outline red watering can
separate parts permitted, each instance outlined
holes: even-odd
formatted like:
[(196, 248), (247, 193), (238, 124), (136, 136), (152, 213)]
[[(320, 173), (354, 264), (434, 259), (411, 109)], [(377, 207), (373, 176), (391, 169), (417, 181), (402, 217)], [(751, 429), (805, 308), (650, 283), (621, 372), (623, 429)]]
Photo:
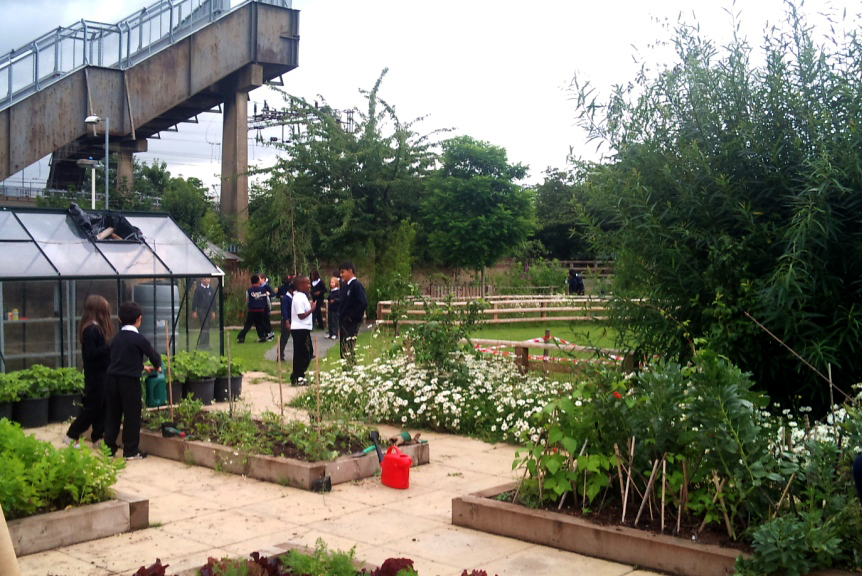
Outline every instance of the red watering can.
[(409, 470), (412, 464), (412, 459), (407, 455), (403, 453), (395, 446), (390, 446), (385, 455), (381, 464), (381, 480), (383, 484), (389, 487), (397, 489), (407, 489), (409, 486)]

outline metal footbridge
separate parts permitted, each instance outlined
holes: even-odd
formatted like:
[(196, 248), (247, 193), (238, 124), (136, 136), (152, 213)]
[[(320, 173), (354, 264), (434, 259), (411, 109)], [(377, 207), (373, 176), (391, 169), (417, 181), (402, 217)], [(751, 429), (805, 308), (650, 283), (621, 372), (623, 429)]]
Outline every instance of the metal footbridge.
[(114, 25), (82, 20), (70, 27), (61, 27), (0, 58), (0, 181), (52, 153), (49, 187), (60, 188), (81, 183), (84, 169), (76, 164), (79, 159), (104, 156), (105, 124), (86, 125), (88, 115), (108, 119), (111, 152), (119, 155), (118, 183), (132, 184), (132, 153), (146, 150), (148, 138), (223, 104), (222, 211), (242, 216), (247, 207), (247, 93), (298, 66), (299, 12), (291, 9), (291, 0), (246, 0), (231, 8), (229, 0), (160, 0)]

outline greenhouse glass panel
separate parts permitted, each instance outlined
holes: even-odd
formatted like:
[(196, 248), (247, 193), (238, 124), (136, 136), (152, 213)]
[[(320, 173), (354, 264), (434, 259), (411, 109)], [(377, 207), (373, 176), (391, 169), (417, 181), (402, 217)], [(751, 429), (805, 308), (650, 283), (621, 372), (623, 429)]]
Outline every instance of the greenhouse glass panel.
[(65, 214), (19, 212), (18, 217), (42, 249), (47, 257), (57, 268), (62, 276), (115, 276), (116, 272), (89, 241), (77, 235), (73, 230), (73, 225)]
[(128, 216), (129, 222), (140, 229), (143, 233), (146, 241), (154, 252), (159, 256), (171, 270), (173, 274), (180, 276), (209, 276), (220, 272), (204, 254), (172, 220), (164, 217)]
[(0, 212), (0, 240), (26, 240), (30, 241), (31, 239), (11, 212)]
[(154, 276), (170, 275), (172, 273), (154, 255), (148, 246), (134, 242), (103, 241), (96, 244), (109, 261), (117, 270), (121, 276), (141, 276), (145, 275)]
[(0, 270), (3, 270), (3, 276), (9, 278), (46, 277), (57, 276), (57, 272), (51, 265), (33, 242), (6, 242), (0, 241)]

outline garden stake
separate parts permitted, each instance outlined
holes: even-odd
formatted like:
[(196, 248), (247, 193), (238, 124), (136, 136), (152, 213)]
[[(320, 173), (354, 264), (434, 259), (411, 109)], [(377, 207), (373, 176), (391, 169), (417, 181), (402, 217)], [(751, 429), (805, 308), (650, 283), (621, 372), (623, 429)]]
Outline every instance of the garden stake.
[(317, 423), (317, 431), (320, 435), (321, 424), (320, 399), (320, 389), (319, 354), (320, 350), (319, 345), (319, 337), (315, 335), (315, 348), (318, 352), (315, 356), (315, 371), (316, 381)]
[(166, 356), (167, 360), (168, 382), (168, 389), (170, 397), (170, 418), (172, 422), (175, 422), (174, 417), (174, 399), (172, 389), (172, 376), (171, 363), (170, 344), (169, 337), (168, 324), (167, 321), (165, 325), (166, 337)]
[[(695, 534), (699, 534), (702, 531), (705, 526), (707, 520), (706, 516), (697, 530)], [(712, 504), (715, 504), (717, 501), (719, 496), (719, 492), (717, 491), (712, 500)], [(721, 484), (722, 488), (726, 480), (722, 480)]]
[(775, 510), (773, 514), (773, 518), (776, 517), (780, 507), (795, 477), (796, 472), (793, 472), (783, 492), (779, 501), (776, 505)]
[(620, 487), (621, 501), (624, 501), (624, 492), (622, 471), (621, 462), (621, 458), (618, 446), (618, 444), (614, 443), (614, 451), (615, 453)]
[(676, 534), (680, 534), (681, 524), (681, 520), (684, 506), (687, 499), (687, 468), (686, 461), (684, 458), (682, 462), (683, 472), (683, 482), (680, 488), (680, 493), (678, 513), (677, 521)]
[(665, 528), (665, 502), (666, 480), (666, 452), (665, 457), (662, 461), (662, 476), (661, 517), (661, 533), (663, 533)]
[(663, 462), (664, 456), (660, 459), (655, 460), (645, 492), (645, 497), (643, 498), (634, 522), (634, 526), (637, 526), (645, 505), (646, 505), (649, 500), (650, 495), (655, 479), (658, 466), (660, 462)]
[(627, 477), (625, 490), (625, 494), (623, 502), (622, 519), (621, 523), (625, 523), (626, 510), (627, 506), (627, 499), (631, 482), (632, 472), (632, 468), (635, 446), (635, 437), (633, 436), (630, 443), (629, 458), (628, 466), (626, 471), (627, 473)]
[(228, 393), (229, 409), (229, 413), (232, 418), (233, 415), (233, 406), (234, 402), (231, 387), (231, 363), (230, 344), (230, 340), (229, 329), (225, 327), (225, 338), (227, 359), (228, 369)]
[(729, 537), (730, 536), (735, 541), (735, 534), (732, 526), (730, 522), (721, 492), (724, 483), (720, 483), (718, 477), (717, 472), (713, 469), (713, 481), (716, 487), (718, 496)]

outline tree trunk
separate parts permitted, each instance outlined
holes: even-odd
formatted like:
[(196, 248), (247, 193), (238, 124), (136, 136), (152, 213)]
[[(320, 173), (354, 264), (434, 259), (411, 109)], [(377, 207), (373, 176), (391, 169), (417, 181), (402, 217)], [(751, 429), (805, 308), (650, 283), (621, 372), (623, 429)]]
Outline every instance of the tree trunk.
[(485, 268), (483, 265), (480, 270), (481, 284), (481, 290), (482, 296), (483, 298), (486, 294), (485, 273)]

